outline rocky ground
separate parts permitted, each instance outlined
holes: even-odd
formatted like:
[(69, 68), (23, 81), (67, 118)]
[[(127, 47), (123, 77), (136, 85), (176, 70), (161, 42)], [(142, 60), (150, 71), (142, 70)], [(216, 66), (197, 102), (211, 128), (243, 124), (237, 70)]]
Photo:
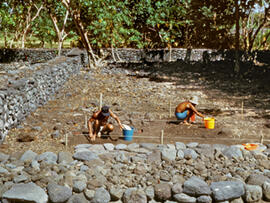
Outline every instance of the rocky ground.
[[(270, 109), (268, 84), (267, 79), (269, 72), (251, 73), (247, 72), (244, 78), (233, 78), (227, 63), (213, 64), (206, 67), (199, 64), (186, 64), (182, 62), (175, 62), (164, 64), (150, 64), (150, 66), (140, 64), (118, 65), (111, 65), (100, 69), (82, 70), (80, 74), (71, 78), (61, 90), (45, 105), (34, 112), (17, 128), (10, 131), (0, 150), (7, 152), (23, 151), (31, 149), (37, 152), (43, 152), (48, 150), (56, 152), (64, 149), (72, 151), (76, 144), (88, 143), (86, 121), (99, 107), (102, 93), (102, 103), (110, 106), (113, 111), (119, 116), (122, 122), (136, 128), (132, 142), (161, 143), (161, 132), (165, 133), (163, 143), (173, 143), (180, 141), (185, 143), (194, 142), (213, 144), (217, 143), (230, 145), (251, 142), (260, 142), (263, 137), (264, 143), (269, 143), (270, 131)], [(215, 117), (215, 130), (205, 129), (202, 121), (198, 116), (195, 124), (191, 126), (178, 125), (175, 121), (174, 114), (174, 109), (179, 102), (187, 99), (192, 95), (198, 95), (200, 99), (198, 110), (207, 115)], [(122, 132), (116, 127), (110, 138), (98, 139), (94, 143), (128, 143), (123, 140)], [(68, 146), (64, 146), (67, 135)], [(33, 140), (33, 142), (19, 142)]]
[(75, 153), (63, 151), (56, 153), (49, 151), (39, 154), (29, 150), (20, 155), (0, 153), (0, 197), (3, 202), (64, 202), (73, 203), (77, 202), (106, 203), (110, 202), (121, 203), (159, 203), (163, 202), (168, 203), (185, 202), (194, 203), (229, 202), (234, 203), (270, 201), (270, 176), (269, 147), (261, 145), (263, 150), (248, 151), (241, 146), (228, 146), (220, 144), (209, 145), (194, 142), (186, 144), (179, 142), (164, 145), (147, 143), (118, 144), (114, 145), (110, 143), (92, 145), (88, 144), (75, 145)]
[[(234, 78), (224, 64), (214, 65), (207, 67), (195, 64), (189, 65), (180, 62), (176, 63), (143, 65), (138, 64), (118, 66), (114, 65), (99, 69), (82, 70), (80, 74), (70, 79), (51, 101), (33, 113), (15, 129), (11, 130), (0, 150), (0, 194), (3, 202), (21, 201), (36, 202), (124, 202), (164, 202), (168, 203), (181, 202), (261, 202), (270, 200), (269, 121), (270, 117), (269, 92), (267, 88), (269, 72), (246, 74), (244, 78)], [(123, 140), (122, 133), (118, 128), (108, 137), (100, 138), (91, 144), (87, 137), (87, 129), (84, 123), (99, 106), (101, 92), (103, 104), (107, 104), (120, 118), (122, 122), (135, 127), (135, 132), (132, 141)], [(195, 125), (189, 126), (176, 124), (173, 114), (175, 105), (195, 94), (200, 97), (199, 111), (216, 119), (215, 130), (205, 129), (202, 121), (197, 117)], [(252, 151), (245, 150), (240, 144), (250, 142), (260, 142), (262, 137), (263, 144), (258, 150)], [(164, 134), (163, 146), (160, 137), (162, 130)]]

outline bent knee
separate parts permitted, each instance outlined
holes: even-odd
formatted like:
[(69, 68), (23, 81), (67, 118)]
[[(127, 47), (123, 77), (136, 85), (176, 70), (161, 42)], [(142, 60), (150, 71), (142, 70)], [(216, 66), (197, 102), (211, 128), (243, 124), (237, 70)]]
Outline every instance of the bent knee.
[(112, 124), (108, 124), (107, 127), (110, 131), (113, 131), (114, 130), (114, 126)]

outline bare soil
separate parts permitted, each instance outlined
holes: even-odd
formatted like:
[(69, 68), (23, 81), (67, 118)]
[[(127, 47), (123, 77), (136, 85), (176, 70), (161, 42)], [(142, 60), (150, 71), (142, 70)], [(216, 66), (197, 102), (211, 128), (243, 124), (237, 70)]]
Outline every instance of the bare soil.
[[(96, 144), (111, 143), (115, 144), (124, 143), (161, 143), (168, 144), (178, 142), (195, 142), (211, 144), (224, 144), (229, 145), (250, 142), (260, 142), (263, 137), (265, 143), (269, 143), (270, 137), (270, 91), (266, 88), (270, 86), (267, 77), (270, 77), (269, 67), (263, 67), (258, 71), (250, 73), (250, 69), (245, 70), (245, 77), (237, 78), (233, 77), (232, 70), (223, 64), (213, 64), (207, 67), (196, 64), (183, 64), (178, 62), (160, 65), (155, 63), (150, 66), (126, 65), (104, 68), (100, 70), (83, 71), (78, 75), (71, 78), (52, 100), (32, 113), (17, 128), (12, 129), (0, 149), (1, 152), (10, 153), (20, 153), (29, 149), (39, 153), (47, 151), (57, 152), (67, 150), (72, 152), (77, 144)], [(132, 141), (124, 141), (122, 133), (118, 127), (109, 136), (98, 138), (92, 143), (88, 138), (88, 134), (85, 122), (99, 106), (100, 93), (104, 94), (103, 99), (120, 118), (124, 122), (136, 127)], [(201, 96), (201, 102), (198, 107), (199, 111), (207, 115), (215, 117), (215, 129), (206, 129), (201, 118), (196, 117), (196, 122), (189, 126), (177, 122), (174, 117), (174, 108), (180, 101), (195, 93)], [(34, 140), (30, 142), (19, 142), (21, 137), (29, 137)], [(58, 131), (60, 137), (52, 138), (53, 134)], [(163, 141), (161, 136), (163, 133)]]

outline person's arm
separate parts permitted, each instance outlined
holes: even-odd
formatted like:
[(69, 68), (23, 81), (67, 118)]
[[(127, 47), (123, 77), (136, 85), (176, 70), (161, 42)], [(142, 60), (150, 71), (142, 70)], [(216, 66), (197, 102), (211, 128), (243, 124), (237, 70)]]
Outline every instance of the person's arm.
[(199, 112), (197, 110), (190, 102), (189, 107), (189, 108), (193, 110), (197, 115), (203, 118), (205, 118), (205, 116)]
[(117, 122), (120, 128), (123, 129), (123, 127), (119, 118), (118, 119), (118, 115), (117, 117), (111, 110), (109, 110), (111, 117), (115, 119)]
[(92, 137), (93, 135), (92, 123), (94, 120), (92, 116), (88, 121), (88, 127), (89, 133), (89, 137)]
[(91, 138), (93, 135), (92, 122), (96, 119), (98, 114), (100, 111), (97, 112), (96, 111), (88, 121), (88, 125), (89, 135)]

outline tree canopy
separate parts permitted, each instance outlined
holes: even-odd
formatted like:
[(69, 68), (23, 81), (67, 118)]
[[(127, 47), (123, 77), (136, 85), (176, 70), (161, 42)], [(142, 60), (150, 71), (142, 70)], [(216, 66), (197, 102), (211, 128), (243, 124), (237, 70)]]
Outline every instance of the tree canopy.
[[(60, 48), (64, 40), (74, 41), (79, 45), (84, 46), (90, 53), (92, 49), (103, 48), (118, 48), (122, 47), (133, 48), (169, 48), (174, 47), (191, 48), (238, 49), (249, 51), (256, 49), (269, 49), (270, 41), (270, 6), (267, 0), (176, 0), (85, 0), (3, 0), (0, 4), (0, 35), (3, 40), (2, 44), (6, 47), (14, 47), (16, 41), (23, 48), (25, 45), (25, 41), (30, 42), (26, 45), (31, 47), (31, 43), (35, 40), (40, 42), (40, 47), (47, 43), (57, 42)], [(236, 22), (239, 22), (239, 47), (236, 47), (235, 38), (237, 37)], [(238, 15), (236, 15), (235, 1), (239, 5)]]

